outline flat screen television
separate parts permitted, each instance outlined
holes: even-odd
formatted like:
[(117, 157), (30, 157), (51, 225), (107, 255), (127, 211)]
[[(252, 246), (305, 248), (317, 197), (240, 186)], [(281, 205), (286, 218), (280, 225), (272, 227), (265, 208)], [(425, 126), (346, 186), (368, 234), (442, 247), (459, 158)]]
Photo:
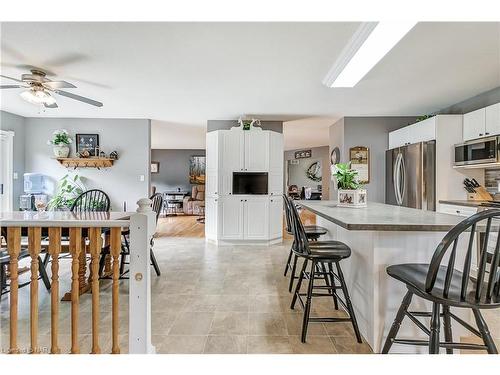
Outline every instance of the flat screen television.
[(233, 195), (241, 195), (245, 194), (248, 195), (252, 194), (257, 195), (268, 195), (268, 172), (233, 172)]

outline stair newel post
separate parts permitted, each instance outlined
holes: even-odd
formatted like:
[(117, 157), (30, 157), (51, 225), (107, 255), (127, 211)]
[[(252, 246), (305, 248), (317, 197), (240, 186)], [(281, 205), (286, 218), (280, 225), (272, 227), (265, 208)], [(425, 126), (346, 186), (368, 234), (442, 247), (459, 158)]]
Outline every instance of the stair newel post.
[(155, 353), (155, 348), (151, 342), (151, 284), (150, 261), (150, 242), (156, 228), (156, 215), (152, 208), (152, 201), (146, 197), (137, 202), (138, 207), (136, 212), (130, 218), (130, 273), (129, 296), (129, 352), (132, 354), (146, 354)]

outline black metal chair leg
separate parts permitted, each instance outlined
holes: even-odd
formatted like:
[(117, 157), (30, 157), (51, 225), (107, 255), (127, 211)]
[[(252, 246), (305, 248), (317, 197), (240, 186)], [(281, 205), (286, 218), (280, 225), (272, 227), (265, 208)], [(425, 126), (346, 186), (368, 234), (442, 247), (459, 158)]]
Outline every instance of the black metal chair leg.
[(293, 264), (292, 267), (290, 279), (289, 284), (289, 292), (292, 292), (293, 288), (293, 284), (295, 279), (296, 269), (298, 258), (298, 256), (294, 254)]
[[(451, 324), (450, 307), (448, 306), (443, 305), (442, 310), (443, 308), (443, 324), (445, 339), (446, 342), (450, 343), (454, 342), (453, 341), (452, 329)], [(453, 349), (451, 348), (446, 348), (446, 353), (449, 354), (453, 354)]]
[(316, 262), (312, 261), (308, 287), (307, 296), (304, 312), (302, 327), (301, 342), (304, 343), (306, 342), (307, 331), (308, 327), (311, 307), (312, 301), (312, 296), (314, 284), (316, 266)]
[(291, 264), (291, 260), (293, 255), (293, 252), (290, 248), (290, 250), (287, 261), (285, 267), (284, 274), (285, 278), (287, 274)]
[(50, 281), (45, 268), (44, 262), (40, 256), (38, 256), (39, 270), (39, 274), (47, 290), (51, 290), (51, 286)]
[(433, 305), (431, 319), (431, 326), (429, 344), (429, 354), (439, 354), (440, 338), (440, 305), (434, 301)]
[(362, 338), (360, 333), (355, 315), (354, 309), (349, 295), (347, 286), (339, 262), (336, 262), (337, 274), (340, 280), (341, 287), (344, 295), (346, 304), (348, 309), (348, 313), (351, 319), (351, 322), (353, 326), (358, 343), (362, 343)]
[(150, 256), (151, 262), (155, 270), (157, 276), (160, 276), (161, 274), (161, 272), (159, 266), (157, 262), (154, 254), (153, 249), (150, 249)]
[(473, 313), (475, 318), (478, 329), (481, 334), (483, 341), (487, 348), (487, 352), (490, 354), (498, 354), (498, 351), (489, 331), (489, 329), (482, 315), (478, 309), (473, 309)]
[(100, 279), (102, 276), (105, 265), (106, 257), (106, 253), (102, 253), (99, 260), (99, 268), (98, 273)]
[(7, 281), (6, 277), (5, 266), (4, 264), (0, 264), (0, 294), (7, 286)]
[(408, 291), (403, 299), (390, 330), (386, 339), (384, 346), (382, 350), (382, 354), (386, 354), (388, 353), (399, 330), (402, 322), (405, 316), (405, 314), (408, 309), (412, 299), (413, 293)]
[(298, 297), (298, 293), (300, 293), (300, 290), (306, 268), (308, 263), (307, 259), (305, 259), (301, 270), (299, 276), (298, 281), (295, 288), (295, 291), (293, 295), (290, 307), (290, 309), (294, 309), (296, 301)]
[(331, 266), (331, 263), (328, 263), (326, 266), (324, 265), (325, 268), (327, 268), (327, 273), (331, 283), (332, 291), (333, 298), (335, 310), (338, 310), (338, 302), (336, 294), (336, 285), (335, 278), (333, 275), (333, 270)]

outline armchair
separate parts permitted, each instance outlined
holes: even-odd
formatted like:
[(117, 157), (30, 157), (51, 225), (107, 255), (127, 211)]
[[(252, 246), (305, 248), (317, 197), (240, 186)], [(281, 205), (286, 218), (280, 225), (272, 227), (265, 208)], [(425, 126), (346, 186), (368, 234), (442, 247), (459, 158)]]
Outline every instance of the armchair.
[(195, 215), (199, 213), (199, 206), (204, 205), (205, 199), (205, 185), (196, 185), (192, 187), (191, 197), (185, 197), (183, 201), (183, 208), (184, 214), (189, 215)]

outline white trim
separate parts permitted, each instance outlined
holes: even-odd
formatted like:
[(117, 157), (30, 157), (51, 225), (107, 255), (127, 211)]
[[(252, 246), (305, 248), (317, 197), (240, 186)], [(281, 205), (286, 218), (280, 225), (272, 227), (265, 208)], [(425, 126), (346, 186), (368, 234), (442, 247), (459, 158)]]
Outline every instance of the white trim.
[(6, 196), (6, 203), (7, 204), (3, 203), (3, 207), (0, 207), (0, 211), (10, 212), (13, 211), (13, 183), (14, 185), (13, 176), (13, 138), (15, 134), (13, 131), (0, 130), (0, 138), (7, 140), (6, 144), (8, 157), (7, 161), (4, 165), (2, 162), (2, 169), (5, 165), (6, 171), (0, 171), (5, 176), (7, 176), (7, 180), (11, 183), (4, 185), (4, 196)]

